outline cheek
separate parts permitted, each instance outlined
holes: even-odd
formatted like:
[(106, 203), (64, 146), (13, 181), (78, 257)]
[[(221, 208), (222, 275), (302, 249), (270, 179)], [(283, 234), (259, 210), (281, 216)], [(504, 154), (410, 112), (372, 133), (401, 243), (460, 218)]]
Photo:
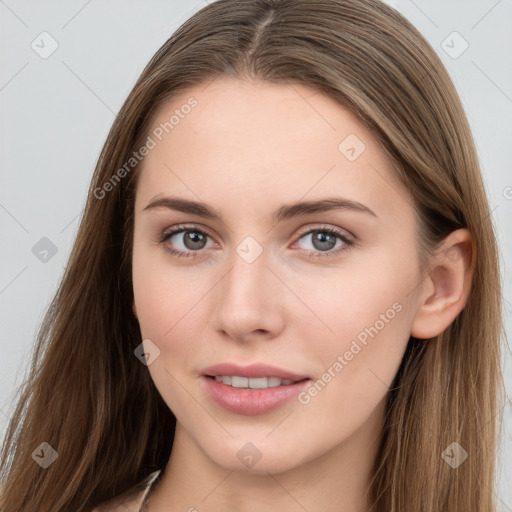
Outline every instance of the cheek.
[(182, 273), (173, 270), (171, 275), (169, 267), (156, 262), (157, 258), (138, 259), (134, 252), (133, 279), (134, 293), (142, 339), (149, 338), (159, 349), (159, 355), (148, 368), (152, 379), (168, 407), (181, 416), (184, 410), (189, 410), (192, 415), (201, 414), (201, 410), (193, 411), (195, 402), (190, 397), (182, 386), (189, 387), (184, 377), (190, 378), (196, 369), (193, 365), (201, 346), (201, 341), (205, 336), (200, 334), (207, 319), (198, 317), (201, 311), (201, 298), (208, 291), (199, 285), (191, 286), (191, 280)]
[(303, 404), (319, 413), (326, 408), (341, 422), (358, 421), (367, 416), (386, 394), (396, 374), (409, 340), (412, 310), (412, 301), (410, 293), (417, 281), (417, 269), (412, 251), (408, 262), (398, 261), (390, 255), (386, 260), (381, 258), (378, 265), (368, 262), (361, 262), (361, 267), (342, 270), (336, 279), (327, 279), (314, 289), (305, 282), (299, 292), (308, 297), (308, 306), (319, 315), (322, 325), (317, 318), (308, 326), (303, 324), (303, 333), (313, 333), (318, 326), (327, 332), (321, 325), (328, 326), (329, 336), (317, 339), (319, 343), (307, 349), (308, 360), (319, 360), (321, 369), (317, 378), (321, 381), (303, 396)]
[(293, 276), (287, 276), (293, 284), (294, 293), (301, 298), (304, 305), (296, 303), (296, 311), (287, 311), (293, 323), (299, 323), (303, 332), (317, 332), (317, 339), (325, 340), (314, 347), (317, 354), (332, 355), (333, 346), (338, 351), (350, 350), (351, 341), (356, 339), (362, 344), (374, 338), (391, 340), (401, 333), (407, 331), (410, 318), (408, 311), (411, 301), (410, 292), (417, 281), (416, 270), (412, 263), (407, 267), (390, 257), (385, 261), (381, 258), (377, 264), (369, 258), (339, 269), (324, 272), (298, 280)]
[(195, 278), (191, 267), (185, 267), (173, 266), (170, 262), (171, 257), (160, 247), (144, 247), (135, 243), (132, 264), (133, 291), (137, 307), (137, 313), (142, 333), (145, 337), (163, 340), (173, 337), (175, 332), (180, 329), (195, 316), (200, 308), (201, 299), (208, 292), (208, 285), (204, 279)]
[[(183, 375), (194, 375), (198, 370), (196, 361), (199, 354), (203, 355), (209, 350), (206, 341), (209, 334), (204, 332), (208, 322), (208, 316), (205, 306), (208, 301), (208, 293), (212, 287), (207, 278), (209, 274), (196, 272), (190, 267), (171, 266), (164, 251), (160, 249), (138, 251), (135, 247), (133, 261), (133, 287), (142, 339), (148, 338), (160, 349), (160, 356), (149, 367), (152, 377), (165, 400), (177, 400), (184, 391), (177, 382), (183, 382)], [(176, 404), (167, 403), (172, 408)]]

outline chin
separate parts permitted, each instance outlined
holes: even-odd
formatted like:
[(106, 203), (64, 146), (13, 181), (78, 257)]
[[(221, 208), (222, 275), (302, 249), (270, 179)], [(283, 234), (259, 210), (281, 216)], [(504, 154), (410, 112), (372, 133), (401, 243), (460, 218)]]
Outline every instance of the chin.
[[(215, 464), (227, 470), (239, 473), (257, 475), (279, 474), (291, 470), (305, 462), (307, 457), (291, 447), (287, 450), (282, 450), (282, 444), (276, 442), (276, 444), (268, 443), (264, 446), (256, 441), (252, 443), (245, 437), (243, 441), (235, 440), (230, 440), (229, 446), (217, 444), (219, 449), (213, 453), (206, 452)], [(226, 455), (231, 454), (235, 455), (229, 457)]]

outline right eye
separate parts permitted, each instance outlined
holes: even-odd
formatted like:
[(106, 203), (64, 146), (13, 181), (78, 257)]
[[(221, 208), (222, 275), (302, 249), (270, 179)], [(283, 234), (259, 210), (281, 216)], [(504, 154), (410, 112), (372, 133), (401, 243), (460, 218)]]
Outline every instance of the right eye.
[[(208, 238), (211, 238), (206, 231), (196, 226), (181, 226), (181, 225), (169, 230), (165, 230), (161, 235), (159, 241), (169, 253), (175, 256), (195, 257), (197, 253), (204, 249)], [(181, 246), (176, 249), (176, 245)], [(170, 240), (172, 244), (167, 243)]]

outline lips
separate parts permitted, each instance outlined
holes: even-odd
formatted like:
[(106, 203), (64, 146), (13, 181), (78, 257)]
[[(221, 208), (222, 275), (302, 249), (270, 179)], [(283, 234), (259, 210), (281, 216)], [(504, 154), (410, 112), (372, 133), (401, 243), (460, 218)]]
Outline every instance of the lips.
[(243, 367), (235, 364), (225, 363), (203, 369), (202, 381), (206, 391), (214, 402), (219, 406), (232, 413), (252, 416), (266, 413), (283, 405), (291, 400), (306, 387), (311, 379), (307, 376), (299, 374), (273, 366), (261, 364), (255, 364)]

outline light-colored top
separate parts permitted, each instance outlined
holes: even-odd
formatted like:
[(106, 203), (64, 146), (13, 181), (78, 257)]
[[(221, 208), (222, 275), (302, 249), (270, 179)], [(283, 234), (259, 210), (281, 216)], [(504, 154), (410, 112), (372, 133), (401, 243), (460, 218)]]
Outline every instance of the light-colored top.
[(160, 474), (162, 470), (157, 470), (151, 474), (138, 485), (122, 494), (102, 504), (94, 509), (93, 512), (142, 512), (147, 502), (149, 492)]

